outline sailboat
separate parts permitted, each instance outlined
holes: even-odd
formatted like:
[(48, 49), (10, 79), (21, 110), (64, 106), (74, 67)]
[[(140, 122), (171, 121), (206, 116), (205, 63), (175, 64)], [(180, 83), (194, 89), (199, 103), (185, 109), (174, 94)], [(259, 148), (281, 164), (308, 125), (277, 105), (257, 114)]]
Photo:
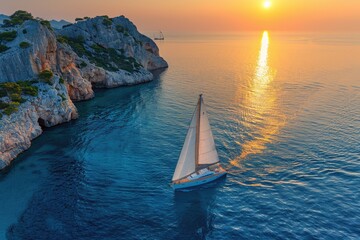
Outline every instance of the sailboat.
[(159, 36), (154, 37), (154, 40), (164, 40), (164, 36), (162, 32), (160, 30)]
[(188, 130), (180, 156), (173, 176), (171, 185), (175, 190), (180, 189), (189, 188), (208, 183), (220, 178), (226, 175), (226, 170), (221, 166), (215, 144), (202, 95), (202, 94), (200, 96)]

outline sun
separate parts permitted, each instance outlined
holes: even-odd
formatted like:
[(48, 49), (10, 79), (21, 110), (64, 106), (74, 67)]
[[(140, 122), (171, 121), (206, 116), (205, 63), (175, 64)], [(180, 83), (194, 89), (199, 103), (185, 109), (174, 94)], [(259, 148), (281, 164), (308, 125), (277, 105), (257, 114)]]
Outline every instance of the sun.
[(271, 7), (271, 1), (267, 0), (268, 1), (264, 1), (263, 6), (263, 7), (267, 9)]

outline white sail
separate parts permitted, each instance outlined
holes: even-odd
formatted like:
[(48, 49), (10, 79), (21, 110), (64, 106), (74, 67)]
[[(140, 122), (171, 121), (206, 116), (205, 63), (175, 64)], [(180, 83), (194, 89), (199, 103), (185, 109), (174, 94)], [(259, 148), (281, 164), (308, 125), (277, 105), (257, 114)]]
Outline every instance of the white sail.
[(195, 156), (196, 134), (196, 125), (198, 113), (198, 106), (197, 106), (192, 118), (190, 126), (188, 130), (186, 138), (179, 158), (174, 174), (172, 180), (174, 181), (182, 178), (194, 172), (195, 172)]
[(201, 97), (201, 108), (199, 138), (199, 154), (198, 163), (199, 165), (206, 164), (213, 164), (219, 162), (219, 159), (211, 129), (208, 118), (205, 105)]

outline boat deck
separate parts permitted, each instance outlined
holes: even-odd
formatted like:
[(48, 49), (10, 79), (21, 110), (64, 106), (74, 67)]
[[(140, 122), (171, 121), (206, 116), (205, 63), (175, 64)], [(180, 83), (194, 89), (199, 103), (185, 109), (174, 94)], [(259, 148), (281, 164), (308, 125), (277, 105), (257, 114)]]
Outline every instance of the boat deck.
[(216, 163), (218, 164), (214, 164), (195, 172), (188, 176), (178, 180), (174, 181), (173, 184), (180, 184), (189, 182), (194, 181), (205, 178), (209, 176), (211, 176), (215, 174), (222, 173), (226, 172), (226, 170), (222, 167), (220, 163)]

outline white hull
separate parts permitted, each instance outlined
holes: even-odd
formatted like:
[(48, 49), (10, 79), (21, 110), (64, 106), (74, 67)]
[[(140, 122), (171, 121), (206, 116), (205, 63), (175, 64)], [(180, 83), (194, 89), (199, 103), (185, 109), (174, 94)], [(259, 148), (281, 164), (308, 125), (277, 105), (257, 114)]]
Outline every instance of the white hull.
[(175, 191), (176, 190), (190, 188), (202, 185), (207, 183), (212, 182), (226, 175), (228, 173), (226, 172), (219, 172), (221, 173), (216, 173), (209, 176), (202, 177), (195, 180), (182, 183), (177, 183), (179, 184), (173, 183), (172, 186)]
[(211, 182), (212, 182), (226, 175), (227, 174), (226, 170), (222, 167), (220, 163), (215, 164), (202, 169), (197, 172), (194, 173), (189, 176), (184, 178), (177, 181), (172, 182), (172, 186), (175, 190), (180, 189), (190, 188), (205, 184)]

